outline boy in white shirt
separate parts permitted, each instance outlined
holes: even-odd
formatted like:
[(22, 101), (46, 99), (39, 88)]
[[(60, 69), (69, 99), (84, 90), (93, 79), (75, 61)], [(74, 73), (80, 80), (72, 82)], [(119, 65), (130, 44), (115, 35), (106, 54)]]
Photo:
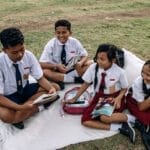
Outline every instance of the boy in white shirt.
[[(37, 105), (33, 105), (33, 101), (39, 96), (44, 93), (54, 93), (58, 88), (59, 90), (59, 86), (55, 84), (54, 86), (51, 84), (49, 82), (43, 75), (43, 73), (39, 63), (33, 54), (25, 49), (24, 44), (24, 37), (20, 30), (16, 28), (8, 28), (1, 31), (0, 36), (0, 40), (2, 44), (3, 48), (3, 52), (0, 53), (0, 119), (5, 122), (10, 123), (14, 125), (20, 129), (23, 129), (24, 127), (23, 121), (34, 114), (34, 113), (39, 111), (39, 107)], [(37, 81), (38, 83), (29, 84), (29, 75), (33, 76)]]
[[(92, 62), (88, 60), (88, 56), (87, 51), (86, 51), (78, 40), (72, 37), (71, 36), (72, 32), (71, 31), (71, 23), (67, 20), (58, 20), (55, 24), (55, 33), (56, 37), (50, 40), (46, 45), (42, 54), (40, 58), (40, 63), (43, 69), (45, 77), (54, 81), (59, 82), (71, 83), (74, 82), (78, 83), (82, 81), (80, 77), (85, 71)], [(76, 56), (79, 56), (80, 58), (78, 62), (75, 65), (74, 69), (70, 70), (67, 67), (67, 65), (72, 58)], [(64, 88), (63, 86), (62, 89)]]

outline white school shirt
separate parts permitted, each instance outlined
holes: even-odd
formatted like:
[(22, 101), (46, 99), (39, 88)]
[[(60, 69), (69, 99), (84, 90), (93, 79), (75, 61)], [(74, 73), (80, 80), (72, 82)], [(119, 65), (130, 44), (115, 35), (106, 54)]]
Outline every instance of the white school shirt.
[[(55, 64), (61, 64), (61, 59), (62, 45), (64, 44), (60, 43), (60, 41), (56, 38), (51, 39), (49, 42), (48, 42), (44, 48), (44, 49), (39, 61), (42, 62), (50, 63)], [(88, 55), (87, 52), (83, 47), (80, 42), (76, 39), (72, 37), (69, 37), (66, 43), (65, 42), (66, 58), (66, 63), (73, 57), (77, 55), (80, 56), (86, 56)]]
[(93, 83), (92, 86), (93, 86), (94, 94), (99, 91), (99, 89), (101, 78), (101, 73), (104, 72), (106, 73), (105, 80), (105, 85), (104, 94), (107, 94), (114, 93), (122, 89), (123, 88), (128, 88), (128, 83), (124, 70), (118, 66), (119, 65), (113, 64), (110, 69), (103, 71), (105, 70), (99, 67), (97, 74), (98, 83), (97, 84), (96, 89), (94, 89), (95, 70), (96, 64), (95, 62), (94, 64), (90, 65), (88, 69), (86, 71), (82, 77), (83, 80), (88, 83)]
[[(17, 90), (16, 79), (15, 72), (15, 68), (14, 68), (12, 60), (10, 60), (7, 54), (3, 52), (1, 52), (0, 55), (0, 94), (5, 95), (9, 95), (15, 93)], [(28, 80), (29, 76), (30, 75), (37, 80), (41, 78), (43, 75), (43, 74), (42, 70), (38, 61), (32, 53), (26, 50), (23, 57), (21, 61), (17, 62), (18, 66), (19, 64), (19, 69), (22, 77), (22, 81), (23, 87), (25, 86)]]
[[(143, 84), (142, 86), (143, 82), (143, 78), (140, 76), (137, 78), (136, 79), (133, 84), (132, 86), (132, 90), (133, 92), (132, 97), (138, 102), (143, 102), (145, 100), (145, 96), (146, 96), (143, 91)], [(150, 84), (146, 84), (146, 86), (149, 90), (150, 87)]]

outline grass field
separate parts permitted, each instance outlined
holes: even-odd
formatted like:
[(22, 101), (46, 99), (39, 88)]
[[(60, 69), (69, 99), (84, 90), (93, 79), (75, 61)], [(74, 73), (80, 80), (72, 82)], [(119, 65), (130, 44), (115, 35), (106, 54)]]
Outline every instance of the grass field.
[[(96, 50), (99, 44), (106, 42), (112, 43), (120, 47), (123, 47), (133, 52), (139, 57), (143, 59), (143, 60), (150, 59), (150, 0), (0, 0), (0, 31), (4, 28), (12, 26), (19, 27), (23, 32), (25, 36), (25, 41), (27, 49), (31, 50), (35, 55), (39, 58), (44, 46), (48, 40), (54, 36), (54, 24), (56, 20), (64, 18), (71, 21), (72, 25), (73, 36), (80, 40), (84, 46), (88, 51), (91, 58), (93, 57)], [(143, 150), (144, 148), (141, 142), (140, 136), (138, 132), (138, 134), (136, 143), (133, 145), (124, 137), (120, 135), (116, 135), (110, 138), (88, 142), (83, 143), (66, 147), (65, 150), (82, 150), (86, 149), (91, 150), (105, 149), (118, 150), (124, 150), (128, 149), (137, 150)]]

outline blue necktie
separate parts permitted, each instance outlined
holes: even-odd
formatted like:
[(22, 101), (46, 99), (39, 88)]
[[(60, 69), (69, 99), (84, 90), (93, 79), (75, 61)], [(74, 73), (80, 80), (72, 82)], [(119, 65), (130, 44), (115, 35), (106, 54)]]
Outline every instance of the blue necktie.
[(64, 64), (65, 66), (66, 62), (66, 54), (65, 45), (62, 45), (61, 60), (63, 65)]
[(16, 78), (17, 90), (19, 94), (22, 94), (23, 90), (22, 81), (21, 74), (19, 70), (18, 64), (13, 64), (14, 68), (15, 66), (16, 72)]

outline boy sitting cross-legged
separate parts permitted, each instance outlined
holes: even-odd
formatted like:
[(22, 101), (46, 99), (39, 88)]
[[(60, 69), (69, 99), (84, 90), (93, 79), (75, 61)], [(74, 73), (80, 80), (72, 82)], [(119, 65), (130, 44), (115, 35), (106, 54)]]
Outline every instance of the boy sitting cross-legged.
[[(60, 88), (57, 84), (50, 84), (50, 83), (43, 75), (43, 73), (39, 63), (33, 54), (25, 49), (24, 44), (24, 37), (20, 30), (16, 28), (8, 28), (1, 31), (0, 36), (0, 40), (2, 44), (3, 48), (3, 52), (0, 53), (0, 119), (6, 123), (10, 123), (21, 129), (25, 127), (22, 121), (23, 121), (34, 114), (34, 113), (39, 111), (39, 107), (37, 105), (33, 105), (33, 101), (39, 96), (44, 93), (53, 93)], [(29, 79), (29, 75), (33, 76), (37, 81), (38, 83), (29, 84), (28, 77)]]

